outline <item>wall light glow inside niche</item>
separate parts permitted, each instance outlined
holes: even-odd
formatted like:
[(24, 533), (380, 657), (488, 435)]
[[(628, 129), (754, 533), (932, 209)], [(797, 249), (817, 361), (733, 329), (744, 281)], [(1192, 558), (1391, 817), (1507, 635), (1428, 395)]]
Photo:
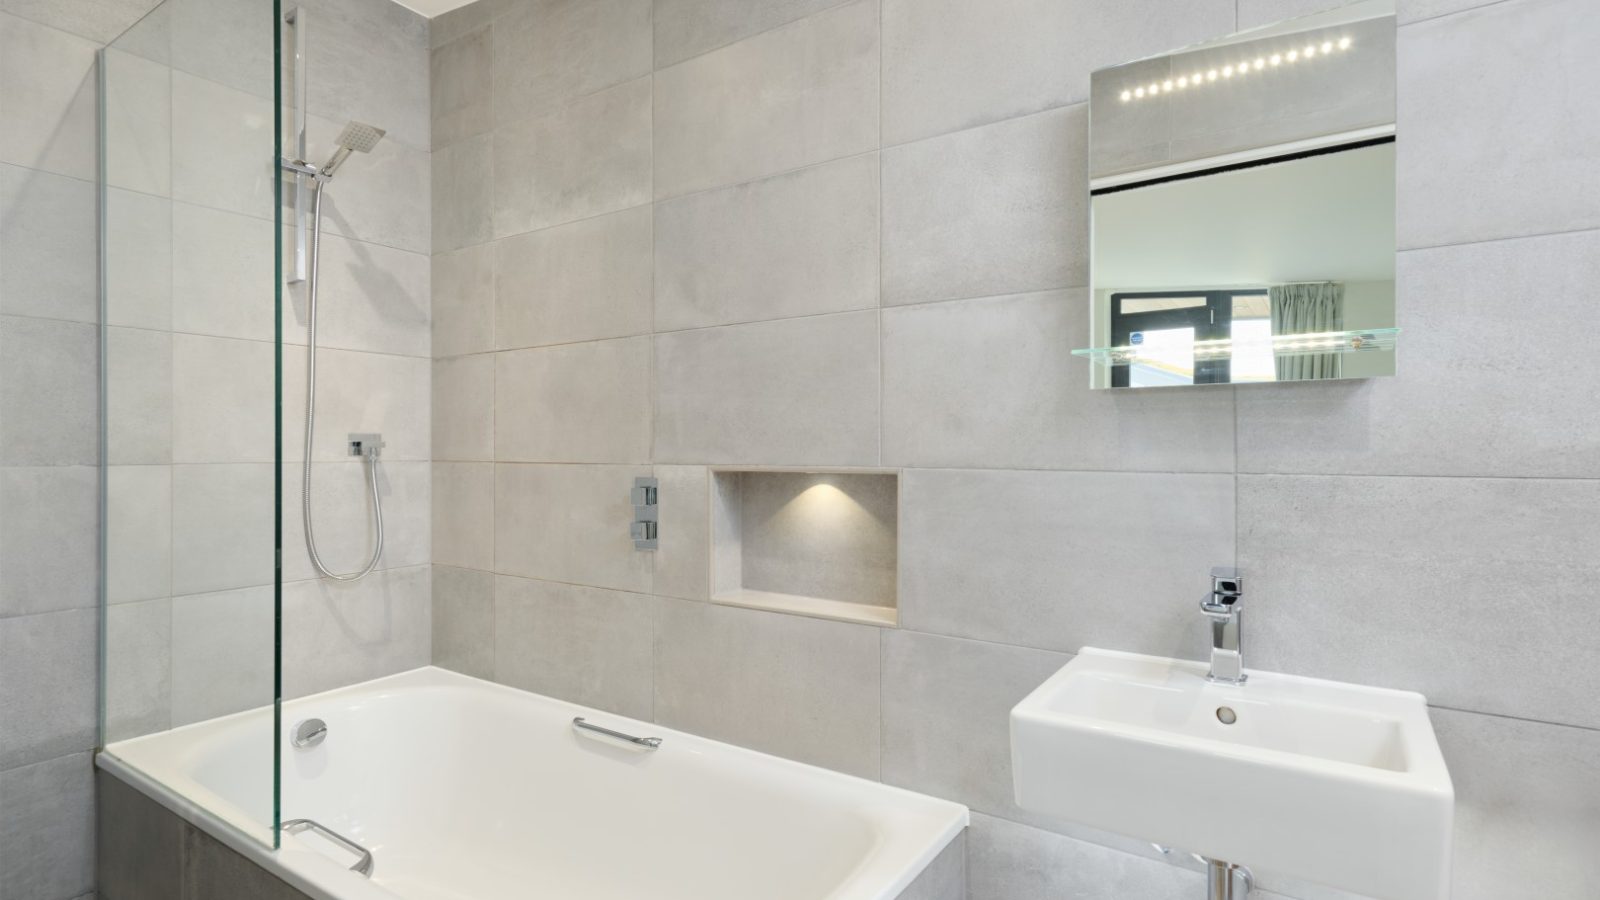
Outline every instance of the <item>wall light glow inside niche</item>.
[(1352, 48), (1352, 38), (1343, 37), (1336, 40), (1326, 40), (1320, 43), (1310, 43), (1271, 54), (1242, 59), (1238, 62), (1206, 69), (1197, 69), (1191, 73), (1122, 90), (1120, 100), (1126, 102), (1159, 96), (1249, 75), (1267, 69), (1328, 56)]
[(866, 512), (854, 498), (835, 485), (824, 481), (814, 484), (802, 491), (786, 504), (782, 512), (786, 515), (799, 515), (816, 524), (835, 523)]

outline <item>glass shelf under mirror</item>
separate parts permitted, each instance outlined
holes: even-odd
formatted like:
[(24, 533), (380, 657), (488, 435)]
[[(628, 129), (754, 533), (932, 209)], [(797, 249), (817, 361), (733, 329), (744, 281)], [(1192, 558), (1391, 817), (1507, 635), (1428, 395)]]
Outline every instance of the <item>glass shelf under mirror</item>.
[[(1193, 340), (1176, 331), (1142, 334), (1140, 343), (1121, 346), (1075, 349), (1071, 353), (1108, 368), (1123, 366), (1136, 367), (1153, 376), (1144, 386), (1155, 386), (1161, 383), (1203, 383), (1207, 363), (1227, 362), (1233, 370), (1230, 379), (1214, 379), (1221, 383), (1240, 383), (1351, 377), (1344, 371), (1343, 360), (1355, 354), (1394, 353), (1400, 329), (1392, 327), (1296, 334), (1248, 336), (1220, 339)], [(1303, 366), (1284, 367), (1283, 361), (1298, 359), (1325, 362), (1324, 371), (1302, 371)]]

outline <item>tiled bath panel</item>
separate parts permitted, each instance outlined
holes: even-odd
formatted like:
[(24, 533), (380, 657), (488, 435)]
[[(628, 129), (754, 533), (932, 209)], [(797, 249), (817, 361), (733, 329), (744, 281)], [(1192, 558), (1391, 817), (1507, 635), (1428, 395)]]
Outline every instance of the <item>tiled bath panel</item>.
[[(1340, 4), (1335, 0), (1209, 0), (1192, 4), (934, 0), (767, 2), (618, 0), (586, 8), (482, 0), (433, 20), (434, 152), (475, 161), (444, 173), (458, 185), (493, 171), (492, 219), (468, 186), (437, 200), (462, 227), (436, 233), (434, 264), (434, 662), (964, 803), (973, 811), (956, 895), (981, 900), (1199, 896), (1203, 880), (1140, 843), (1028, 814), (1012, 800), (1007, 710), (1083, 645), (1199, 658), (1207, 635), (1194, 606), (1210, 565), (1238, 563), (1251, 572), (1249, 653), (1264, 668), (1427, 692), (1458, 793), (1454, 897), (1588, 897), (1600, 864), (1574, 842), (1600, 840), (1599, 683), (1586, 675), (1600, 632), (1579, 601), (1592, 576), (1593, 403), (1600, 372), (1580, 357), (1534, 351), (1590, 281), (1597, 115), (1581, 98), (1600, 22), (1582, 0), (1401, 0), (1398, 10), (1400, 325), (1416, 333), (1396, 378), (1342, 383), (1119, 393), (1088, 391), (1086, 367), (1067, 353), (1087, 340), (1087, 81), (1090, 70)], [(715, 470), (757, 467), (897, 469), (900, 479), (896, 629), (716, 605), (709, 566)], [(660, 547), (640, 553), (626, 540), (627, 490), (639, 473), (660, 479)], [(1266, 875), (1261, 896), (1332, 900), (1329, 892)], [(566, 68), (501, 51), (536, 46), (582, 62)], [(1505, 141), (1507, 128), (1553, 135), (1549, 141)], [(1517, 603), (1519, 626), (1504, 630), (1504, 602)], [(1484, 353), (1489, 333), (1517, 352)], [(640, 43), (653, 31), (653, 74)]]

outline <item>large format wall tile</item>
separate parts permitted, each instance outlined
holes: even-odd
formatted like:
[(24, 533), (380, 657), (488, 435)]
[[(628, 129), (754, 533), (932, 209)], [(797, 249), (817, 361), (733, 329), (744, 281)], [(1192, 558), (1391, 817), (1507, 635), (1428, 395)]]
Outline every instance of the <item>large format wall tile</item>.
[(115, 188), (107, 188), (104, 209), (106, 235), (105, 324), (161, 330), (172, 330), (172, 204), (170, 200)]
[[(428, 255), (329, 235), (322, 237), (318, 313), (318, 344), (323, 347), (426, 357), (431, 354), (430, 291), (431, 262)], [(307, 342), (308, 309), (304, 282), (284, 290), (284, 343), (303, 345)]]
[(859, 312), (657, 335), (655, 457), (663, 462), (818, 465), (875, 465), (878, 460), (878, 327), (876, 312)]
[(878, 148), (879, 10), (877, 0), (863, 0), (812, 16), (661, 71), (656, 76), (655, 196), (668, 197), (754, 178)]
[[(173, 413), (172, 447), (173, 461), (183, 463), (220, 462), (268, 462), (275, 457), (273, 401), (274, 347), (270, 342), (239, 340), (176, 333), (172, 340)], [(285, 447), (293, 446), (287, 435), (288, 424), (294, 414), (288, 407), (297, 394), (290, 392), (290, 378), (285, 378)], [(283, 353), (286, 373), (291, 359), (298, 357), (303, 368), (304, 354)], [(333, 391), (319, 395), (324, 415)], [(303, 398), (293, 409), (303, 411)]]
[[(1398, 117), (1403, 134), (1398, 144), (1397, 170), (1398, 240), (1405, 248), (1600, 227), (1600, 116), (1596, 116), (1586, 87), (1600, 81), (1600, 56), (1591, 51), (1600, 41), (1600, 22), (1588, 0), (1514, 0), (1402, 27), (1399, 48)], [(1469, 89), (1461, 73), (1472, 72)]]
[(1086, 0), (992, 0), (980, 4), (959, 0), (883, 0), (884, 55), (883, 74), (885, 144), (894, 144), (1085, 100), (1091, 71), (1225, 35), (1234, 30), (1234, 3), (1229, 0), (1203, 0), (1175, 5), (1154, 0), (1104, 4)]
[(115, 603), (165, 597), (172, 593), (172, 467), (163, 465), (111, 465), (106, 470), (106, 521), (106, 595), (108, 602)]
[(104, 426), (108, 461), (112, 464), (161, 464), (172, 460), (173, 397), (172, 378), (172, 335), (166, 332), (114, 327), (105, 328), (106, 401)]
[(113, 40), (157, 6), (157, 0), (0, 0), (0, 10), (88, 39), (96, 44), (104, 44)]
[(975, 810), (1014, 819), (1027, 816), (1015, 805), (1010, 765), (1009, 716), (1011, 708), (1070, 659), (1067, 654), (894, 630), (882, 631), (883, 780), (888, 783), (959, 802)]
[[(271, 342), (275, 336), (273, 283), (275, 276), (273, 222), (254, 214), (233, 213), (179, 201), (172, 208), (172, 329), (179, 332)], [(331, 272), (333, 267), (324, 259), (324, 272)], [(113, 243), (121, 243), (121, 235), (113, 237)]]
[(900, 616), (904, 628), (1070, 652), (1087, 645), (1197, 659), (1208, 645), (1205, 624), (1192, 599), (1207, 587), (1210, 567), (1234, 562), (1234, 487), (1232, 475), (1123, 473), (906, 470), (902, 479)]
[[(431, 155), (431, 206), (432, 248), (436, 252), (458, 249), (489, 241), (494, 235), (495, 190), (493, 159), (494, 137), (486, 133), (463, 139), (435, 150)], [(506, 166), (515, 160), (509, 157)]]
[(105, 610), (105, 659), (102, 666), (106, 732), (103, 739), (108, 743), (165, 730), (170, 727), (171, 691), (171, 601), (163, 598), (112, 605)]
[(487, 27), (480, 27), (446, 43), (439, 45), (431, 52), (429, 86), (433, 150), (437, 150), (458, 140), (487, 132), (493, 127), (492, 66), (492, 49), (491, 30)]
[(494, 335), (498, 349), (512, 349), (636, 335), (649, 333), (652, 301), (652, 223), (650, 206), (642, 206), (500, 240), (495, 244)]
[(168, 65), (125, 51), (120, 40), (116, 47), (108, 47), (103, 59), (106, 94), (102, 140), (106, 185), (164, 198), (171, 195), (171, 70)]
[(493, 244), (480, 244), (454, 251), (437, 253), (432, 256), (432, 352), (437, 358), (494, 350), (495, 284), (495, 253)]
[(171, 606), (171, 715), (173, 727), (271, 704), (273, 700), (275, 656), (274, 635), (275, 605), (273, 588), (269, 585), (239, 590), (174, 597)]
[(653, 707), (652, 689), (653, 627), (656, 600), (650, 596), (504, 576), (495, 577), (494, 630), (494, 678), (501, 683), (643, 720), (651, 719)]
[(1434, 708), (1430, 713), (1456, 789), (1454, 861), (1451, 896), (1457, 900), (1495, 900), (1513, 897), (1576, 898), (1586, 896), (1600, 880), (1600, 862), (1592, 851), (1600, 828), (1600, 810), (1593, 801), (1600, 793), (1600, 732)]
[[(270, 152), (273, 145), (273, 108), (271, 98), (229, 88), (175, 69), (172, 74), (172, 199), (269, 220), (273, 219), (275, 173)], [(338, 187), (330, 188), (330, 196), (346, 187), (342, 178)]]
[[(421, 461), (431, 459), (430, 378), (432, 363), (429, 359), (319, 348), (317, 418), (313, 458), (324, 461), (347, 461), (350, 433), (381, 433), (386, 444), (382, 459)], [(296, 460), (303, 458), (306, 358), (302, 348), (285, 348), (283, 459)]]
[(95, 186), (90, 182), (0, 163), (0, 311), (9, 314), (88, 322), (99, 322)]
[[(164, 8), (168, 18), (163, 35), (154, 35), (167, 49), (174, 70), (270, 100), (274, 87), (273, 69), (274, 49), (271, 33), (262, 27), (260, 8), (251, 0), (165, 0)], [(314, 23), (317, 12), (313, 10), (309, 21)], [(316, 0), (304, 0), (309, 7)]]
[(282, 682), (284, 698), (298, 697), (429, 665), (431, 641), (431, 574), (429, 565), (379, 571), (359, 582), (303, 581), (283, 585), (283, 610)]
[[(1398, 21), (1403, 24), (1446, 15), (1481, 6), (1486, 6), (1499, 0), (1398, 0)], [(1253, 0), (1246, 0), (1241, 5), (1241, 27), (1247, 27), (1247, 23), (1244, 19), (1246, 5)], [(1323, 0), (1322, 6), (1335, 5), (1343, 5), (1327, 0)]]
[(840, 0), (656, 0), (654, 14), (655, 62), (658, 67), (664, 67), (840, 4)]
[[(97, 646), (98, 612), (92, 608), (0, 618), (0, 720), (7, 724), (0, 732), (0, 770), (23, 766), (92, 747), (96, 742), (98, 661)], [(9, 809), (5, 821), (12, 821), (13, 815)]]
[(494, 466), (490, 463), (434, 462), (433, 468), (432, 515), (433, 563), (483, 570), (492, 570), (494, 562)]
[(494, 679), (494, 602), (495, 576), (488, 572), (434, 565), (432, 571), (431, 662), (435, 665), (475, 677)]
[(491, 354), (476, 355), (434, 360), (432, 367), (432, 458), (436, 460), (488, 460), (493, 459), (495, 375), (495, 360)]
[(1566, 352), (1551, 341), (1593, 315), (1587, 289), (1600, 277), (1600, 231), (1402, 252), (1397, 265), (1398, 322), (1405, 330), (1396, 377), (1325, 384), (1281, 385), (1239, 392), (1239, 467), (1248, 472), (1600, 477), (1600, 405), (1592, 400), (1600, 389), (1600, 358), (1585, 352)]
[(1082, 104), (887, 150), (883, 153), (883, 301), (892, 304), (983, 296), (1086, 285), (1088, 281), (1088, 192), (1082, 175), (1086, 166), (1087, 106)]
[(710, 565), (710, 488), (708, 470), (701, 466), (677, 466), (659, 465), (654, 468), (658, 482), (659, 545), (654, 554), (654, 592), (659, 595), (689, 599), (707, 599), (709, 595)]
[(0, 317), (0, 465), (92, 465), (98, 462), (98, 393), (97, 380), (98, 330), (94, 325), (5, 316)]
[(647, 462), (650, 456), (650, 340), (642, 337), (506, 352), (495, 355), (494, 452), (497, 461), (603, 463)]
[(876, 155), (862, 155), (756, 182), (659, 203), (655, 209), (655, 328), (664, 331), (876, 307), (878, 300), (879, 225), (879, 167)]
[(657, 722), (693, 733), (857, 775), (876, 778), (879, 772), (880, 745), (878, 629), (872, 626), (834, 622), (698, 602), (662, 599), (656, 640), (655, 712)]
[(5, 96), (5, 127), (0, 130), (0, 161), (91, 181), (97, 176), (96, 151), (95, 44), (69, 34), (0, 12), (0, 96)]
[(95, 806), (93, 753), (79, 752), (0, 773), (0, 807), (7, 811), (0, 825), (0, 895), (9, 898), (83, 898), (94, 887), (94, 820)]
[(433, 47), (438, 48), (464, 37), (491, 24), (495, 16), (503, 10), (504, 4), (496, 0), (485, 0), (485, 2), (473, 2), (439, 14), (430, 19), (430, 39)]
[(174, 594), (190, 594), (272, 583), (274, 552), (273, 466), (271, 462), (242, 464), (180, 465), (173, 467), (172, 543), (175, 549), (172, 574)]
[[(427, 18), (401, 4), (380, 0), (307, 0), (311, 15), (306, 64), (309, 77), (307, 104), (310, 113), (340, 123), (354, 119), (387, 129), (389, 140), (425, 152), (430, 146), (429, 38)], [(259, 39), (270, 46), (268, 38)]]
[(1200, 872), (1183, 869), (1153, 860), (975, 812), (968, 833), (968, 879), (970, 900), (1052, 900), (1059, 897), (1133, 897), (1163, 900), (1192, 897), (1205, 891), (1204, 877)]
[(652, 78), (641, 78), (584, 97), (550, 113), (498, 127), (493, 136), (493, 236), (501, 237), (640, 205), (650, 199), (651, 172)]
[(634, 478), (651, 474), (647, 466), (501, 464), (495, 466), (495, 572), (545, 580), (605, 587), (645, 594), (651, 590), (651, 554), (635, 550), (627, 527), (633, 516), (630, 494)]
[[(349, 459), (341, 462), (316, 462), (313, 467), (313, 524), (319, 556), (327, 567), (338, 573), (358, 572), (369, 561), (375, 542), (368, 471), (364, 461)], [(378, 567), (383, 570), (431, 563), (431, 465), (425, 461), (384, 460), (379, 466), (378, 481), (386, 536)], [(284, 465), (285, 500), (282, 518), (283, 561), (282, 576), (285, 582), (317, 577), (306, 547), (300, 492), (304, 469), (299, 462)]]
[(1171, 391), (1090, 391), (1088, 385), (1090, 364), (1071, 355), (1071, 348), (1088, 344), (1088, 299), (1084, 290), (1072, 290), (891, 308), (883, 311), (883, 462), (893, 465), (1230, 472), (1234, 465), (1234, 391), (1226, 387)]
[(651, 0), (588, 0), (576, 3), (565, 0), (535, 0), (508, 5), (492, 26), (493, 88), (494, 123), (505, 126), (565, 102), (651, 73), (652, 66), (652, 37)]
[[(1590, 587), (1600, 570), (1592, 549), (1600, 535), (1594, 511), (1600, 502), (1600, 482), (1564, 480), (1241, 475), (1239, 479), (1239, 561), (1250, 577), (1250, 657), (1261, 668), (1420, 691), (1443, 706), (1600, 727), (1600, 678), (1588, 661), (1600, 652), (1600, 626), (1595, 623)], [(1505, 622), (1507, 608), (1522, 609), (1510, 627), (1488, 628), (1486, 622)]]
[(0, 616), (92, 607), (96, 604), (98, 565), (95, 535), (98, 525), (98, 480), (95, 468), (84, 466), (58, 466), (52, 467), (0, 468), (0, 509), (7, 511), (0, 519)]

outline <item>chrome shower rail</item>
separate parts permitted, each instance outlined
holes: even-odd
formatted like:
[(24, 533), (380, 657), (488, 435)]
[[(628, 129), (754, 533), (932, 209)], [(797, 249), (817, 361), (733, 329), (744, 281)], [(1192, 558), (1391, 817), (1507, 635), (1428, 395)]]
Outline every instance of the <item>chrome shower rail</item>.
[(594, 732), (621, 740), (653, 750), (658, 748), (662, 743), (662, 739), (658, 737), (641, 737), (630, 735), (600, 726), (588, 723), (584, 717), (575, 717), (572, 721), (574, 728)]
[(357, 862), (349, 867), (351, 871), (370, 877), (373, 866), (373, 856), (371, 852), (354, 841), (310, 819), (300, 818), (283, 821), (280, 825), (280, 831), (293, 834), (306, 830), (312, 830), (337, 843), (359, 856)]

